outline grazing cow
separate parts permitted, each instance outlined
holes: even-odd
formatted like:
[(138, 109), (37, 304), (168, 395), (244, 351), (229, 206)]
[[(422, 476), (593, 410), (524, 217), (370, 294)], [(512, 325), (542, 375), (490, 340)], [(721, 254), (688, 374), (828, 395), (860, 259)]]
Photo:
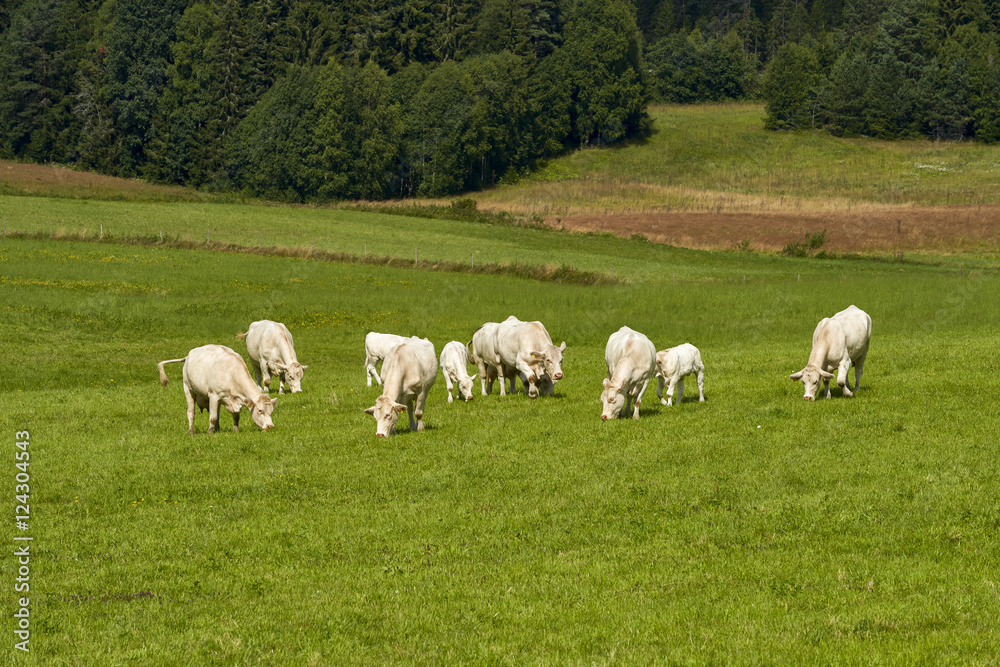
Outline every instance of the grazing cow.
[(472, 339), (467, 345), (469, 355), (476, 364), (478, 369), (478, 375), (481, 381), (482, 396), (492, 393), (493, 383), (499, 377), (498, 369), (501, 364), (496, 348), (496, 338), (498, 323), (494, 322), (487, 322), (475, 331)]
[(399, 414), (405, 410), (408, 412), (410, 431), (424, 431), (422, 418), (427, 395), (436, 379), (438, 367), (433, 344), (426, 339), (412, 337), (393, 347), (386, 357), (382, 368), (383, 392), (372, 407), (366, 409), (365, 413), (374, 415), (377, 421), (377, 437), (384, 437), (394, 433)]
[(872, 328), (871, 319), (868, 314), (852, 304), (846, 309), (820, 321), (814, 332), (812, 349), (806, 367), (800, 371), (789, 376), (794, 381), (802, 381), (804, 385), (804, 399), (814, 401), (821, 379), (825, 386), (825, 397), (830, 398), (829, 381), (834, 377), (831, 371), (837, 370), (837, 383), (843, 390), (844, 396), (850, 397), (854, 395), (848, 385), (848, 372), (853, 362), (855, 378), (854, 391), (858, 390), (869, 345)]
[(633, 418), (638, 420), (641, 400), (650, 380), (656, 372), (656, 348), (646, 336), (624, 325), (620, 330), (609, 337), (605, 354), (608, 376), (603, 382), (603, 390), (601, 396), (602, 410), (601, 419), (606, 420), (630, 411), (634, 400)]
[[(694, 372), (697, 376), (697, 383), (699, 390), (699, 401), (704, 403), (704, 367), (699, 350), (693, 345), (687, 343), (664, 350), (657, 353), (657, 395), (660, 399), (662, 405), (672, 406), (675, 388), (677, 392), (677, 404), (682, 401), (684, 390), (684, 378)], [(667, 398), (663, 399), (663, 386), (667, 384)]]
[(382, 380), (376, 369), (376, 363), (386, 358), (391, 350), (407, 338), (399, 335), (370, 332), (366, 335), (365, 342), (366, 359), (365, 363), (367, 382), (367, 386), (372, 387), (372, 378), (374, 378), (377, 384), (382, 385)]
[(523, 322), (512, 316), (497, 326), (497, 342), (496, 347), (501, 363), (498, 367), (499, 378), (501, 385), (501, 395), (505, 395), (504, 380), (509, 377), (511, 394), (516, 390), (516, 380), (519, 374), (528, 388), (529, 398), (536, 398), (539, 392), (539, 384), (546, 375), (553, 385), (554, 393), (554, 383), (563, 378), (561, 363), (566, 344), (562, 342), (561, 346), (555, 346), (544, 326), (539, 322)]
[(202, 411), (208, 408), (210, 417), (209, 434), (219, 429), (220, 405), (233, 414), (235, 432), (237, 432), (242, 407), (248, 408), (254, 422), (264, 431), (274, 428), (271, 415), (279, 399), (270, 399), (253, 380), (242, 357), (230, 348), (219, 345), (206, 345), (191, 350), (185, 358), (161, 361), (158, 365), (161, 383), (164, 387), (169, 383), (163, 367), (167, 363), (184, 362), (182, 372), (190, 434), (194, 434), (195, 405)]
[(453, 402), (452, 390), (454, 385), (457, 384), (460, 392), (466, 402), (471, 401), (473, 397), (472, 392), (476, 375), (469, 376), (467, 372), (468, 357), (465, 345), (457, 341), (452, 341), (445, 345), (440, 356), (440, 366), (445, 379), (448, 392), (448, 403)]
[(267, 320), (252, 322), (247, 333), (237, 334), (238, 339), (245, 340), (256, 380), (262, 391), (268, 392), (272, 376), (279, 376), (279, 394), (284, 394), (284, 386), (287, 381), (291, 393), (301, 392), (301, 382), (304, 372), (308, 367), (299, 363), (296, 356), (292, 335), (284, 324)]

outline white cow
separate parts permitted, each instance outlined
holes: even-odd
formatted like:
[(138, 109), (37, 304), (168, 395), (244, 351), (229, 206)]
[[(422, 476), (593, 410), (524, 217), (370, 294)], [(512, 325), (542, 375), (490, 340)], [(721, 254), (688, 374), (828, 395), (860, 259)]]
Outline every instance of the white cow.
[(523, 322), (512, 316), (498, 324), (496, 349), (501, 362), (498, 370), (501, 387), (501, 395), (505, 395), (504, 380), (509, 377), (511, 394), (515, 391), (518, 374), (527, 382), (529, 398), (536, 398), (539, 392), (539, 384), (546, 375), (551, 382), (554, 390), (554, 383), (563, 378), (561, 363), (566, 344), (562, 342), (561, 346), (555, 346), (544, 326), (539, 322)]
[(642, 398), (650, 380), (656, 374), (656, 348), (646, 336), (624, 325), (620, 330), (609, 336), (605, 354), (608, 376), (603, 382), (603, 390), (601, 396), (602, 410), (601, 419), (605, 420), (616, 417), (631, 410), (634, 401), (633, 419), (639, 419), (639, 410)]
[(256, 380), (262, 391), (268, 392), (272, 376), (279, 376), (279, 394), (284, 394), (284, 386), (287, 381), (291, 393), (301, 392), (301, 382), (304, 372), (308, 367), (299, 363), (296, 356), (292, 335), (284, 324), (267, 320), (253, 322), (246, 333), (237, 334), (238, 339), (245, 340)]
[(481, 385), (482, 395), (486, 396), (492, 392), (494, 382), (499, 376), (498, 370), (501, 364), (496, 348), (496, 335), (499, 324), (495, 322), (487, 322), (474, 332), (472, 340), (466, 345), (469, 355), (477, 366)]
[(467, 371), (468, 357), (465, 345), (457, 341), (451, 341), (444, 347), (440, 356), (440, 366), (445, 379), (448, 392), (448, 403), (453, 402), (452, 388), (457, 384), (460, 392), (466, 402), (471, 401), (473, 397), (472, 392), (476, 375), (469, 376)]
[[(657, 353), (657, 395), (660, 399), (662, 405), (672, 406), (675, 388), (677, 392), (677, 404), (682, 401), (684, 390), (684, 378), (692, 373), (696, 373), (699, 392), (699, 401), (704, 403), (704, 367), (699, 350), (693, 345), (686, 343), (675, 347), (666, 349)], [(663, 399), (663, 386), (667, 384), (667, 398)]]
[(219, 429), (220, 405), (233, 414), (234, 430), (238, 432), (240, 412), (243, 407), (248, 408), (254, 422), (264, 431), (274, 428), (271, 416), (278, 399), (270, 399), (253, 380), (242, 357), (230, 348), (219, 345), (206, 345), (191, 350), (185, 358), (161, 361), (158, 365), (161, 383), (164, 387), (169, 383), (164, 368), (167, 363), (184, 362), (182, 372), (190, 434), (194, 433), (195, 406), (202, 411), (208, 408), (210, 417), (209, 434)]
[(837, 383), (843, 390), (844, 396), (850, 397), (854, 395), (848, 385), (848, 372), (853, 362), (855, 377), (854, 391), (858, 391), (872, 331), (872, 322), (868, 314), (852, 304), (846, 309), (820, 321), (814, 332), (812, 349), (806, 367), (800, 371), (789, 376), (794, 381), (802, 381), (804, 385), (804, 399), (814, 401), (821, 379), (825, 386), (825, 397), (830, 398), (829, 381), (834, 377), (831, 371), (837, 370)]
[(391, 350), (407, 338), (399, 335), (370, 332), (366, 335), (365, 342), (366, 359), (365, 363), (367, 382), (367, 386), (372, 387), (372, 377), (380, 386), (383, 382), (376, 369), (376, 363), (386, 358)]
[(377, 437), (385, 437), (393, 433), (400, 413), (408, 410), (410, 431), (424, 431), (422, 418), (427, 395), (436, 379), (438, 367), (433, 344), (426, 339), (412, 337), (393, 347), (386, 357), (382, 367), (383, 392), (372, 407), (365, 410), (367, 414), (374, 415), (377, 421)]

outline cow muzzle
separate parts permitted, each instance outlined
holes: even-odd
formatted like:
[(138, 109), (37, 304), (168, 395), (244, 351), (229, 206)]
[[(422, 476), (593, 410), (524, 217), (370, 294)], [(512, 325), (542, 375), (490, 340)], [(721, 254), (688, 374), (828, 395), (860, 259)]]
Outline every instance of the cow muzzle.
[(803, 396), (804, 400), (810, 401), (814, 401), (814, 397), (810, 396)]
[(561, 373), (556, 373), (554, 376), (554, 380), (560, 380), (563, 378), (563, 374), (560, 372)]
[(386, 434), (382, 433), (377, 433), (377, 437), (380, 438), (386, 438), (387, 436)]
[(601, 419), (606, 421), (609, 418), (608, 415), (604, 414), (602, 414)]

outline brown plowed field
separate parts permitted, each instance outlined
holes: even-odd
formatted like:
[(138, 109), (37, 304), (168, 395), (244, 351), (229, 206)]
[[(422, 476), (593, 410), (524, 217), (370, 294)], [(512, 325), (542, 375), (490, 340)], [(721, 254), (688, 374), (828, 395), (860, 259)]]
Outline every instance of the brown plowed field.
[(873, 252), (882, 253), (904, 251), (943, 252), (1000, 250), (1000, 205), (966, 207), (935, 207), (865, 208), (856, 212), (810, 213), (761, 212), (757, 213), (671, 212), (632, 214), (570, 214), (545, 219), (548, 224), (579, 231), (611, 232), (623, 236), (640, 234), (655, 242), (700, 249), (732, 249), (746, 239), (754, 250), (777, 250), (792, 242), (802, 242), (807, 235), (826, 230), (825, 250), (837, 252)]

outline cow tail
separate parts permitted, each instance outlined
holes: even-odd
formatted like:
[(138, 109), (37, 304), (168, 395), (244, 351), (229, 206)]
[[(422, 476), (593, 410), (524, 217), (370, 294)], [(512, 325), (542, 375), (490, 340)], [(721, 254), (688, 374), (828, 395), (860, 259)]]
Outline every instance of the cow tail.
[(236, 338), (239, 340), (245, 340), (249, 332), (249, 331), (245, 333), (240, 333), (236, 334)]
[(162, 386), (167, 386), (168, 380), (164, 369), (164, 365), (169, 363), (182, 362), (186, 361), (186, 357), (184, 358), (161, 361), (158, 365), (160, 380)]

